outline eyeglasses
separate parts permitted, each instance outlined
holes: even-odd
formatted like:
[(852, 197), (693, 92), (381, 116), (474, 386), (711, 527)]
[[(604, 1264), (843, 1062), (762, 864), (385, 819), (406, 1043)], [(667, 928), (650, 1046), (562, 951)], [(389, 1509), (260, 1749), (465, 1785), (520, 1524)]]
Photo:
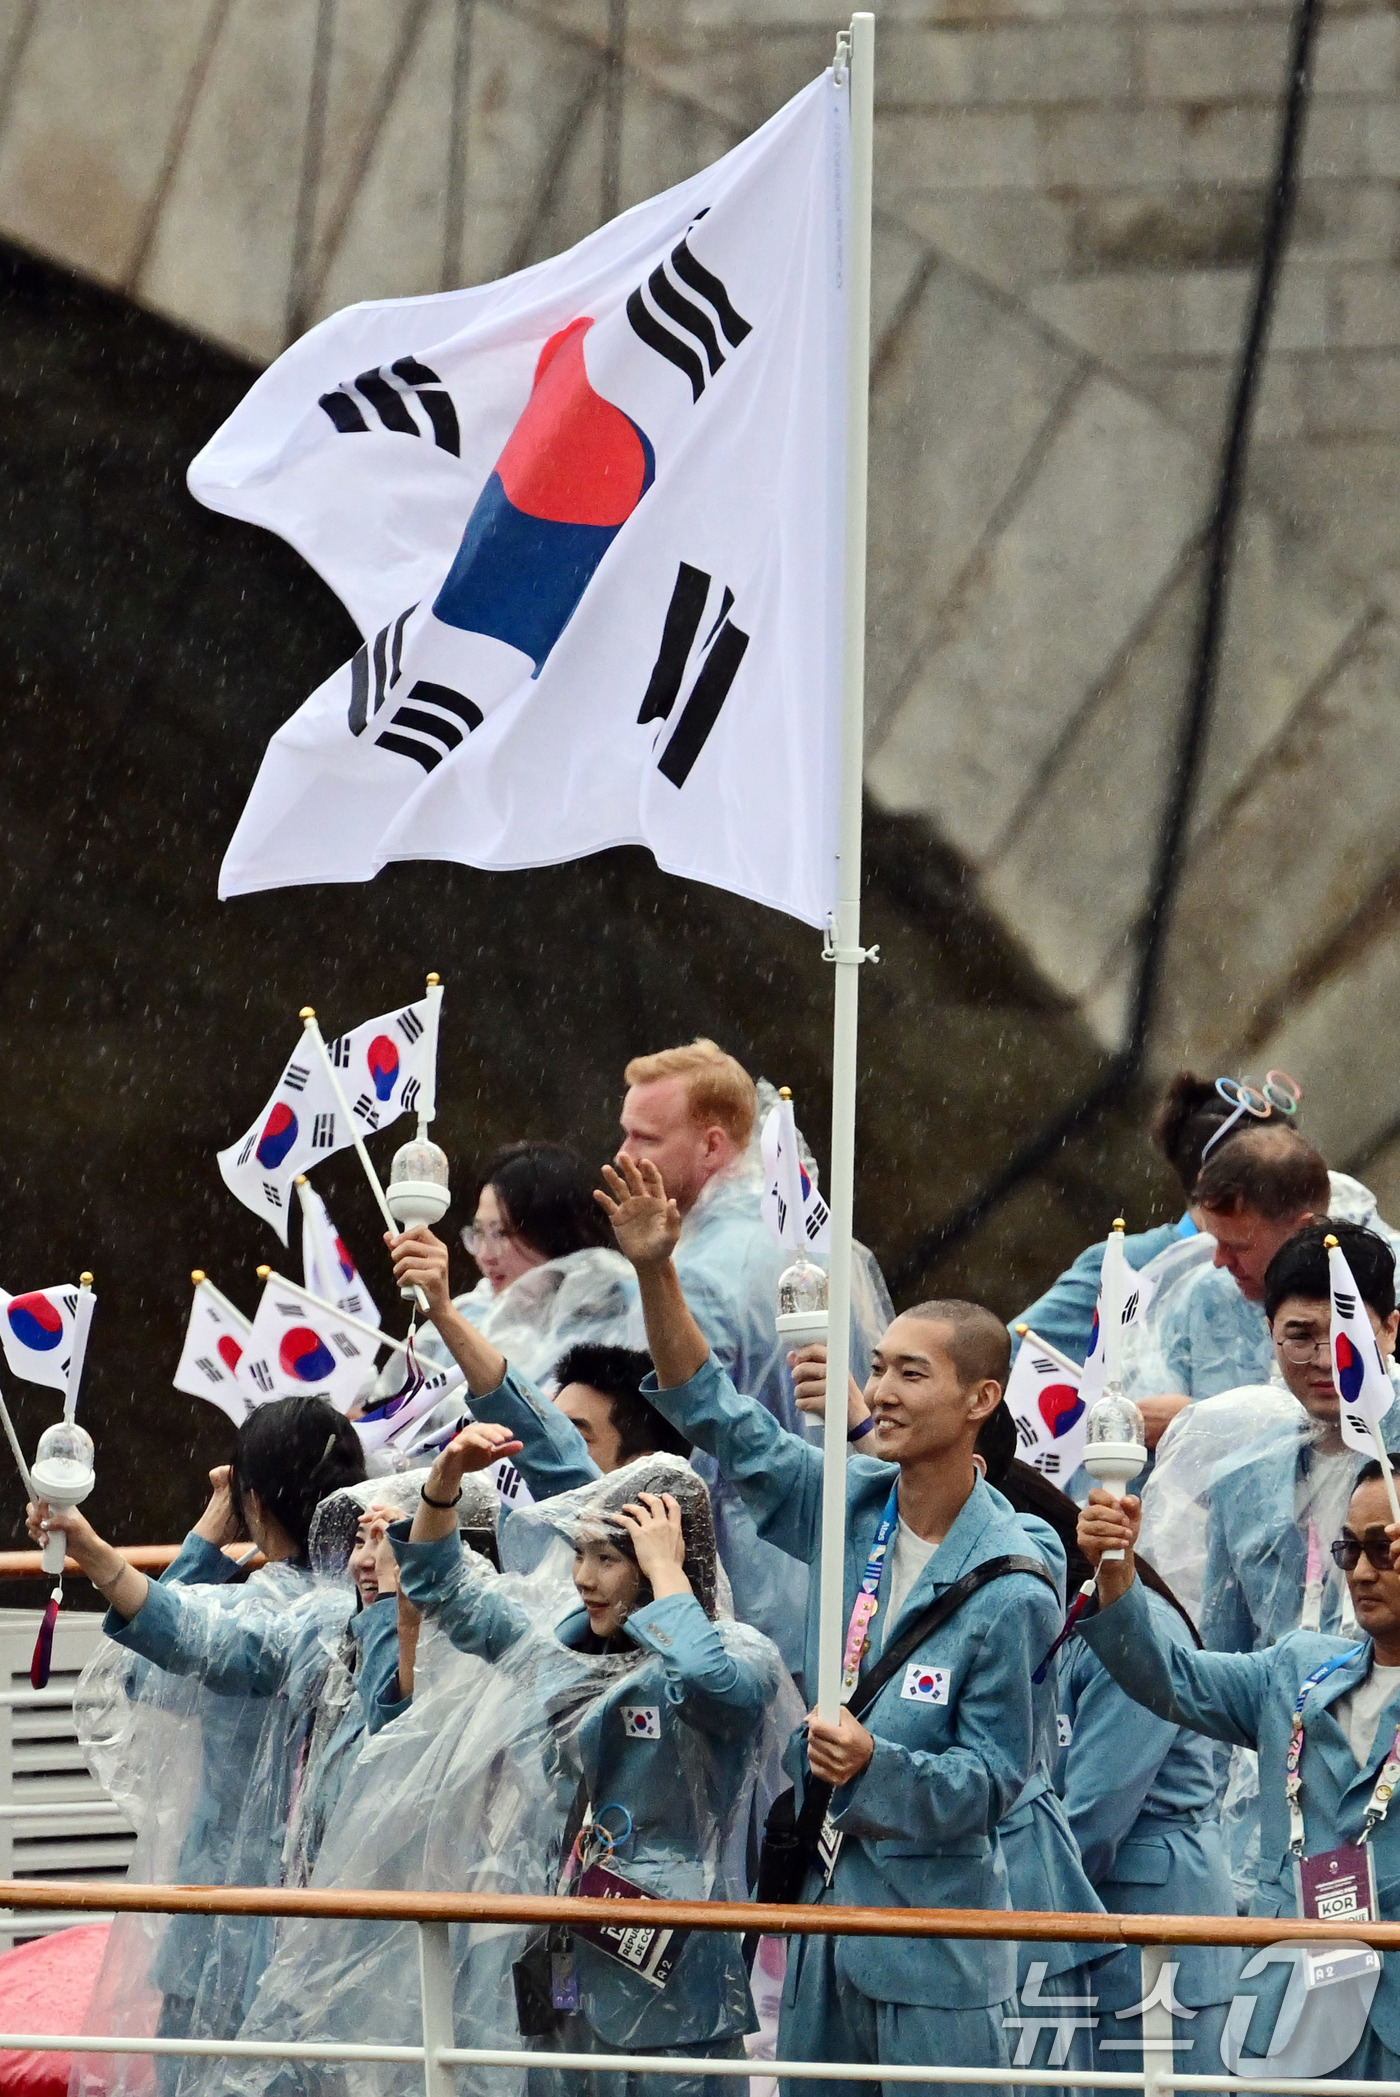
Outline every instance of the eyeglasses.
[(1324, 1334), (1308, 1338), (1299, 1337), (1278, 1339), (1276, 1343), (1279, 1352), (1283, 1359), (1293, 1366), (1303, 1366), (1316, 1359), (1330, 1357), (1330, 1338)]
[(1384, 1572), (1392, 1571), (1391, 1546), (1387, 1538), (1367, 1540), (1363, 1542), (1350, 1538), (1343, 1538), (1333, 1542), (1330, 1547), (1333, 1561), (1346, 1572), (1352, 1572), (1357, 1568), (1363, 1555), (1375, 1569)]
[(469, 1253), (474, 1257), (485, 1251), (499, 1250), (511, 1242), (513, 1233), (496, 1226), (479, 1227), (470, 1224), (461, 1231), (461, 1241)]

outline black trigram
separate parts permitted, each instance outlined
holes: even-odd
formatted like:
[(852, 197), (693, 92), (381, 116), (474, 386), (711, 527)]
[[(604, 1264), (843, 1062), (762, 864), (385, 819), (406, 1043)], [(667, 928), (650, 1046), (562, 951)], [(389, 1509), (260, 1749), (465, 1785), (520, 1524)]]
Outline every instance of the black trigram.
[(677, 367), (690, 382), (694, 402), (699, 400), (709, 378), (716, 375), (726, 360), (718, 338), (721, 333), (732, 350), (738, 347), (752, 330), (751, 325), (735, 310), (723, 281), (697, 261), (684, 238), (646, 280), (646, 289), (662, 320), (644, 300), (640, 285), (631, 292), (625, 306), (629, 323), (641, 341)]
[(292, 1063), (284, 1073), (283, 1084), (285, 1088), (299, 1093), (304, 1091), (310, 1075), (309, 1068)]
[(342, 1035), (329, 1044), (328, 1053), (330, 1061), (335, 1068), (347, 1068), (351, 1060), (351, 1040), (349, 1035)]
[(261, 1390), (267, 1393), (273, 1389), (274, 1379), (265, 1361), (259, 1360), (249, 1365), (248, 1373)]
[(1023, 1447), (1032, 1447), (1038, 1439), (1035, 1431), (1024, 1417), (1016, 1416), (1016, 1428), (1018, 1439)]
[(334, 1147), (335, 1137), (335, 1113), (330, 1111), (316, 1113), (313, 1120), (311, 1141), (314, 1148), (327, 1149)]
[(237, 1163), (240, 1167), (246, 1166), (253, 1154), (257, 1140), (257, 1132), (256, 1127), (248, 1136), (238, 1154)]
[(60, 1299), (69, 1317), (73, 1317), (76, 1313), (78, 1298), (78, 1293), (76, 1289), (69, 1289), (62, 1292)]
[(411, 354), (363, 373), (320, 397), (319, 403), (339, 433), (365, 433), (371, 427), (364, 410), (369, 409), (383, 429), (417, 438), (425, 434), (411, 404), (417, 402), (428, 420), (436, 446), (460, 457), (459, 426), (453, 402), (437, 374)]
[[(658, 763), (660, 774), (678, 788), (683, 787), (714, 726), (749, 644), (749, 635), (734, 626), (728, 616), (735, 601), (733, 591), (726, 586), (718, 613), (700, 645), (701, 661), (684, 706)], [(639, 724), (669, 719), (681, 691), (708, 601), (712, 577), (682, 561), (666, 615), (659, 649), (637, 719)]]
[(823, 1200), (818, 1195), (814, 1200), (805, 1222), (804, 1229), (810, 1241), (815, 1241), (829, 1220), (829, 1210)]
[(401, 1111), (412, 1113), (416, 1108), (421, 1091), (421, 1084), (417, 1078), (411, 1078), (405, 1083), (400, 1096)]
[(1124, 1304), (1121, 1321), (1122, 1325), (1126, 1326), (1132, 1323), (1138, 1313), (1140, 1293), (1137, 1289), (1130, 1293)]
[(423, 1022), (411, 1007), (397, 1015), (396, 1024), (410, 1044), (421, 1037), (424, 1031)]
[(411, 758), (429, 772), (462, 743), (464, 735), (482, 724), (483, 712), (472, 700), (454, 689), (429, 680), (418, 680), (380, 721), (381, 711), (402, 677), (402, 650), (405, 625), (417, 605), (412, 605), (359, 649), (351, 662), (351, 691), (347, 714), (349, 729), (358, 737), (373, 725), (375, 745)]
[(1046, 1476), (1055, 1476), (1060, 1473), (1062, 1459), (1059, 1451), (1042, 1451), (1034, 1458), (1034, 1467)]
[(343, 1311), (353, 1315), (360, 1315), (364, 1308), (364, 1303), (358, 1293), (348, 1293), (337, 1299), (338, 1306)]
[(210, 1358), (206, 1356), (198, 1359), (195, 1364), (215, 1386), (221, 1383), (225, 1380), (225, 1371)]
[(1334, 1300), (1339, 1313), (1343, 1319), (1351, 1319), (1356, 1315), (1357, 1301), (1355, 1297), (1339, 1292), (1335, 1292)]
[(263, 1184), (264, 1197), (270, 1206), (280, 1209), (283, 1205), (281, 1193), (275, 1183), (266, 1180)]
[(361, 1351), (358, 1345), (344, 1332), (336, 1330), (331, 1333), (330, 1337), (344, 1358), (351, 1359), (358, 1357)]
[(377, 1129), (380, 1118), (379, 1111), (368, 1095), (362, 1093), (355, 1103), (352, 1111), (355, 1117), (361, 1120), (372, 1129)]

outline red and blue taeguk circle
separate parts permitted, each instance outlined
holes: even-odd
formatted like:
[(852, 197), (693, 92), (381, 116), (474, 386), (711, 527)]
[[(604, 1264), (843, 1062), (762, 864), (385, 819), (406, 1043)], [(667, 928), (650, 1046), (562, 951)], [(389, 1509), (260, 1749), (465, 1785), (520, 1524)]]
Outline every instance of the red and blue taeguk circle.
[(343, 1276), (347, 1282), (353, 1281), (355, 1274), (354, 1261), (342, 1239), (337, 1235), (334, 1239), (334, 1251)]
[(335, 1357), (316, 1331), (308, 1327), (291, 1327), (282, 1337), (279, 1348), (279, 1360), (284, 1373), (304, 1383), (323, 1382), (336, 1367)]
[(1358, 1351), (1345, 1333), (1339, 1333), (1335, 1346), (1337, 1383), (1341, 1397), (1349, 1404), (1358, 1396), (1364, 1380), (1364, 1364)]
[(266, 1170), (274, 1170), (280, 1167), (295, 1143), (298, 1135), (298, 1120), (292, 1108), (284, 1102), (279, 1101), (272, 1107), (255, 1152), (257, 1163)]
[(925, 1696), (932, 1696), (937, 1686), (937, 1676), (929, 1670), (923, 1670), (915, 1676), (914, 1687), (918, 1694)]
[(380, 1035), (372, 1040), (367, 1053), (367, 1064), (377, 1097), (382, 1102), (389, 1101), (399, 1074), (400, 1062), (397, 1049), (391, 1037)]
[(32, 1351), (47, 1352), (57, 1347), (63, 1338), (63, 1319), (60, 1311), (42, 1291), (14, 1297), (7, 1307), (7, 1316), (12, 1332), (21, 1344)]

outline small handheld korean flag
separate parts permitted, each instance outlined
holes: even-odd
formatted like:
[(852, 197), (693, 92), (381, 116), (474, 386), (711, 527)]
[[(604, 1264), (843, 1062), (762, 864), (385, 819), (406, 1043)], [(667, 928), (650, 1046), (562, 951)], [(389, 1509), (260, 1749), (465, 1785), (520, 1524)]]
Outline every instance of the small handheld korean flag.
[(1384, 1367), (1366, 1309), (1339, 1241), (1329, 1234), (1325, 1241), (1328, 1253), (1331, 1296), (1330, 1337), (1334, 1380), (1341, 1400), (1339, 1425), (1344, 1441), (1357, 1452), (1380, 1460), (1396, 1521), (1400, 1523), (1400, 1509), (1382, 1435), (1382, 1424), (1395, 1396)]
[(78, 1332), (79, 1291), (76, 1285), (59, 1285), (13, 1296), (0, 1289), (0, 1341), (10, 1368), (17, 1377), (67, 1392)]
[(1018, 1457), (1061, 1485), (1079, 1467), (1084, 1454), (1086, 1406), (1080, 1390), (1081, 1370), (1026, 1326), (1004, 1395), (1017, 1429)]
[(784, 1088), (764, 1123), (761, 1139), (764, 1180), (761, 1208), (765, 1222), (777, 1242), (809, 1254), (830, 1249), (830, 1211), (817, 1189), (815, 1167), (803, 1163), (790, 1093)]
[[(1103, 1396), (1106, 1388), (1108, 1365), (1103, 1320), (1104, 1300), (1102, 1286), (1093, 1321), (1090, 1348), (1080, 1376), (1080, 1394), (1087, 1409)], [(1143, 1274), (1127, 1269), (1120, 1328), (1125, 1331), (1143, 1317), (1155, 1293), (1155, 1283)]]
[(325, 1044), (334, 1081), (310, 1039), (304, 1035), (263, 1109), (241, 1139), (217, 1155), (220, 1172), (232, 1192), (273, 1226), (284, 1244), (288, 1242), (287, 1212), (294, 1180), (322, 1159), (419, 1108), (420, 1101), (434, 1097), (439, 1001), (429, 997), (371, 1020)]
[(302, 1213), (302, 1233), (301, 1246), (304, 1283), (309, 1292), (335, 1304), (341, 1310), (372, 1323), (378, 1323), (380, 1313), (348, 1247), (336, 1231), (325, 1204), (304, 1176), (297, 1176), (296, 1189)]
[(275, 1278), (266, 1282), (240, 1369), (253, 1403), (299, 1393), (324, 1395), (342, 1412), (348, 1411), (374, 1372), (374, 1344), (336, 1319), (309, 1306), (304, 1299), (278, 1287)]
[(238, 1371), (252, 1335), (252, 1324), (209, 1282), (202, 1270), (193, 1270), (194, 1293), (180, 1359), (172, 1380), (175, 1389), (207, 1400), (221, 1409), (236, 1425), (242, 1423), (253, 1403)]
[(403, 1379), (390, 1397), (371, 1406), (355, 1423), (364, 1450), (374, 1451), (392, 1442), (404, 1447), (398, 1440), (410, 1426), (432, 1412), (437, 1405), (465, 1384), (464, 1372), (454, 1363), (446, 1367), (423, 1362), (414, 1350), (395, 1358), (404, 1365)]

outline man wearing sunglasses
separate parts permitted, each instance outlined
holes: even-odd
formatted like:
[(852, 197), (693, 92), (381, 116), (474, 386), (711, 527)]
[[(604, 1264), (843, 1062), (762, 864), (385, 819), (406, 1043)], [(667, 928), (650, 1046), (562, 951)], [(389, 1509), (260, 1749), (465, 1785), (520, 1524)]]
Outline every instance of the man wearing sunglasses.
[[(1338, 1536), (1363, 1459), (1343, 1442), (1339, 1426), (1340, 1399), (1332, 1377), (1327, 1235), (1336, 1235), (1355, 1279), (1383, 1360), (1391, 1362), (1400, 1320), (1396, 1307), (1395, 1256), (1387, 1239), (1359, 1225), (1324, 1220), (1304, 1226), (1273, 1255), (1263, 1278), (1263, 1306), (1278, 1374), (1302, 1411), (1279, 1422), (1235, 1452), (1215, 1472), (1206, 1488), (1206, 1559), (1199, 1624), (1206, 1646), (1214, 1650), (1248, 1651), (1271, 1643), (1301, 1624), (1312, 1630), (1347, 1630), (1346, 1586), (1330, 1563), (1326, 1546)], [(1385, 1424), (1387, 1446), (1400, 1444), (1400, 1408), (1393, 1408)]]
[[(1133, 1565), (1141, 1505), (1095, 1488), (1080, 1520), (1078, 1541), (1097, 1571), (1098, 1614), (1080, 1621), (1083, 1636), (1127, 1693), (1157, 1715), (1259, 1754), (1260, 1862), (1252, 1914), (1360, 1922), (1400, 1919), (1400, 1812), (1389, 1814), (1390, 1798), (1400, 1779), (1400, 1527), (1393, 1523), (1380, 1464), (1365, 1463), (1348, 1505), (1335, 1554), (1345, 1574), (1358, 1631), (1352, 1638), (1298, 1629), (1256, 1653), (1215, 1653), (1167, 1643), (1158, 1633)], [(1353, 2050), (1323, 2071), (1347, 2077), (1400, 2081), (1400, 1961), (1384, 1964), (1360, 2041), (1356, 2016), (1343, 2043)], [(1283, 1967), (1253, 1979), (1262, 2000), (1248, 2039), (1252, 2057), (1263, 2053), (1282, 1996)], [(1348, 2023), (1341, 1989), (1334, 1998), (1339, 2031)], [(1280, 2074), (1292, 2073), (1282, 2056), (1270, 2063)]]

